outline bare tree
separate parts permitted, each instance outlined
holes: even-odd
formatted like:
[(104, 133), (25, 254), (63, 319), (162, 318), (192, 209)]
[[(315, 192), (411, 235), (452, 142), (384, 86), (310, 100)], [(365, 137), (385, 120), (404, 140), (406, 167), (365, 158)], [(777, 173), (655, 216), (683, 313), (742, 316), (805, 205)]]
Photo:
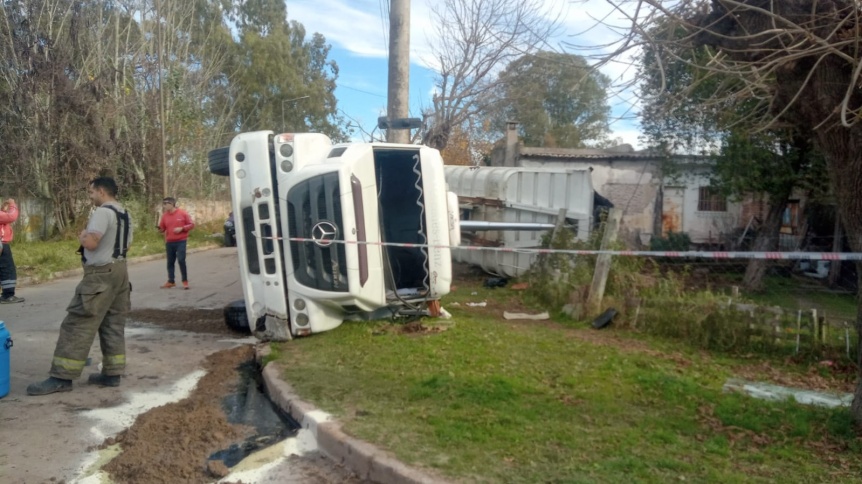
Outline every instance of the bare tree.
[[(714, 74), (731, 81), (717, 84), (709, 102), (719, 104), (747, 102), (763, 108), (750, 110), (751, 117), (743, 122), (763, 130), (784, 126), (812, 129), (815, 143), (826, 158), (828, 176), (836, 198), (839, 216), (846, 231), (851, 249), (862, 252), (862, 91), (859, 86), (862, 75), (862, 37), (859, 3), (855, 0), (682, 0), (676, 1), (642, 0), (633, 1), (607, 0), (627, 21), (629, 32), (618, 45), (614, 55), (619, 56), (641, 45), (650, 44), (652, 49), (678, 53), (683, 49), (704, 49), (709, 57), (707, 64), (691, 66), (700, 71), (702, 81)], [(862, 342), (858, 347), (860, 378), (851, 410), (856, 424), (862, 424)], [(659, 37), (651, 35), (657, 29), (681, 29), (685, 35)], [(862, 304), (858, 304), (856, 330), (862, 336)], [(678, 56), (670, 62), (687, 62)], [(858, 272), (862, 276), (862, 266), (857, 266)]]
[[(42, 199), (52, 207), (54, 225), (60, 232), (72, 227), (87, 198), (82, 186), (95, 175), (110, 172), (120, 181), (126, 197), (141, 199), (161, 194), (160, 121), (168, 122), (171, 176), (175, 190), (182, 186), (186, 194), (203, 195), (217, 183), (206, 171), (204, 155), (209, 147), (220, 145), (230, 117), (230, 95), (221, 106), (209, 107), (217, 96), (212, 94), (227, 84), (223, 68), (233, 42), (217, 1), (169, 2), (159, 20), (169, 35), (162, 51), (165, 83), (158, 85), (158, 50), (155, 45), (155, 16), (152, 0), (108, 0), (100, 2), (82, 2), (75, 0), (9, 0), (0, 9), (0, 51), (3, 59), (0, 75), (0, 130), (5, 148), (0, 155), (0, 188), (12, 195)], [(161, 87), (168, 93), (168, 116), (159, 117), (158, 100)]]
[(497, 75), (509, 61), (545, 46), (545, 42), (557, 32), (558, 26), (554, 15), (545, 8), (542, 0), (443, 0), (432, 9), (432, 19), (437, 31), (437, 42), (432, 46), (433, 60), (439, 75), (435, 82), (436, 92), (432, 100), (432, 106), (423, 112), (425, 126), (421, 139), (426, 145), (439, 149), (445, 148), (453, 130), (471, 117), (482, 113), (498, 80)]

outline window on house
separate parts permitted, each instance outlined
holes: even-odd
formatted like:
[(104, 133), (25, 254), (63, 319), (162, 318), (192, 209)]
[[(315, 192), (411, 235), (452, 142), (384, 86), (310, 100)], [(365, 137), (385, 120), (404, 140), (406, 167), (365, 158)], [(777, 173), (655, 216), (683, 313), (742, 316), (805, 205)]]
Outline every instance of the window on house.
[(699, 187), (698, 206), (698, 211), (707, 212), (727, 212), (727, 200), (725, 196), (720, 193), (715, 189), (711, 187)]

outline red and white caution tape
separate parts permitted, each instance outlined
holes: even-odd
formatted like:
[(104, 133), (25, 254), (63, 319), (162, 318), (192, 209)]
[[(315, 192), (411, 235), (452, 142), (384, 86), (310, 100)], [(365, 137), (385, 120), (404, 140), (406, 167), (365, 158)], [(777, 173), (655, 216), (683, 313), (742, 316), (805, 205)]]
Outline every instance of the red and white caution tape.
[[(596, 255), (692, 259), (714, 259), (718, 260), (737, 259), (793, 260), (862, 261), (862, 253), (804, 252), (751, 252), (729, 251), (645, 251), (619, 250), (576, 250), (533, 248), (488, 247), (484, 246), (457, 246), (382, 242), (368, 242), (333, 240), (326, 240), (328, 244), (363, 245), (394, 247), (442, 249), (477, 251), (489, 251), (505, 253), (532, 254), (562, 254), (587, 256)], [(320, 241), (308, 238), (286, 238), (292, 242), (312, 243), (320, 245)], [(278, 237), (267, 237), (274, 240), (286, 240)]]

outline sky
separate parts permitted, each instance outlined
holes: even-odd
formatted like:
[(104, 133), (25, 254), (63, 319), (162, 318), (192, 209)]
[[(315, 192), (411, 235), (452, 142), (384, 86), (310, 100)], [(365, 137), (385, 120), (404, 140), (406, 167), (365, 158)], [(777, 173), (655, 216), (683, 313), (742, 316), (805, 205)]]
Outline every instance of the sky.
[[(297, 21), (305, 27), (309, 39), (313, 33), (321, 33), (331, 47), (329, 56), (339, 67), (336, 94), (340, 115), (362, 128), (355, 133), (361, 138), (361, 131), (370, 132), (376, 125), (378, 116), (386, 114), (389, 28), (388, 23), (389, 0), (285, 0), (288, 19)], [(549, 15), (559, 15), (560, 35), (548, 41), (555, 50), (584, 55), (595, 55), (597, 51), (577, 51), (571, 45), (607, 45), (618, 39), (613, 31), (606, 28), (595, 28), (597, 18), (604, 18), (623, 25), (624, 21), (619, 14), (612, 12), (604, 0), (544, 0)], [(410, 117), (421, 117), (422, 109), (430, 106), (434, 79), (433, 58), (430, 54), (429, 41), (436, 34), (431, 24), (429, 5), (438, 0), (412, 0), (410, 8)], [(640, 133), (636, 118), (637, 107), (631, 94), (610, 94), (612, 138), (619, 138), (638, 149), (642, 147), (638, 139)], [(619, 84), (632, 76), (634, 70), (620, 62), (601, 67), (601, 71), (611, 77), (613, 84)]]

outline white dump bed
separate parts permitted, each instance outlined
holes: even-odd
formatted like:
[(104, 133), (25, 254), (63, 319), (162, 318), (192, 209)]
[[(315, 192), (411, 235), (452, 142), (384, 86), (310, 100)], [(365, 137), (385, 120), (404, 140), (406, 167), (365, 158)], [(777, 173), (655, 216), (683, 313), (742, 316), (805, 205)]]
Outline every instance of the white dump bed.
[[(460, 219), (489, 222), (554, 223), (561, 208), (565, 208), (568, 222), (577, 226), (577, 238), (584, 240), (589, 236), (592, 224), (594, 192), (589, 170), (574, 170), (539, 168), (489, 167), (445, 166), (446, 180), (451, 191), (457, 194), (462, 211)], [(509, 277), (521, 275), (532, 265), (535, 255), (481, 251), (454, 250), (452, 259), (477, 265), (489, 272)], [(487, 231), (478, 233), (471, 237), (462, 237), (462, 245), (475, 244), (494, 247), (531, 248), (540, 246), (543, 232), (527, 231)]]

